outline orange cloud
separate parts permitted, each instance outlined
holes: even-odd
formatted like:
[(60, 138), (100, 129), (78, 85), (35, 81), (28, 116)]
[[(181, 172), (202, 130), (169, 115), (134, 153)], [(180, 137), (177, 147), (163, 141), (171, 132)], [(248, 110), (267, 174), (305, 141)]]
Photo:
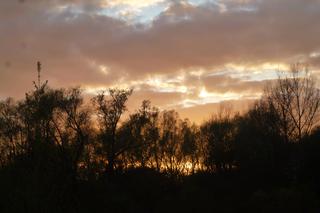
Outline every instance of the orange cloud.
[[(265, 83), (273, 79), (272, 72), (277, 69), (277, 64), (282, 69), (283, 64), (299, 61), (309, 62), (314, 70), (320, 70), (319, 42), (320, 28), (320, 2), (316, 0), (302, 1), (304, 0), (220, 1), (218, 5), (214, 3), (194, 4), (183, 1), (172, 3), (148, 25), (128, 23), (124, 20), (102, 14), (101, 10), (108, 6), (100, 0), (87, 1), (83, 0), (68, 0), (46, 1), (29, 0), (19, 1), (0, 1), (0, 97), (11, 96), (22, 97), (25, 91), (32, 88), (31, 82), (36, 78), (35, 64), (39, 59), (43, 64), (43, 79), (48, 79), (51, 85), (56, 87), (80, 85), (95, 91), (99, 88), (119, 86), (131, 86), (136, 88), (137, 96), (149, 98), (162, 107), (169, 106), (178, 107), (190, 102), (196, 106), (214, 101), (214, 94), (224, 100), (234, 97), (247, 98), (259, 93)], [(143, 7), (160, 1), (116, 1), (112, 4), (126, 4), (132, 7)], [(200, 96), (203, 87), (212, 99)]]

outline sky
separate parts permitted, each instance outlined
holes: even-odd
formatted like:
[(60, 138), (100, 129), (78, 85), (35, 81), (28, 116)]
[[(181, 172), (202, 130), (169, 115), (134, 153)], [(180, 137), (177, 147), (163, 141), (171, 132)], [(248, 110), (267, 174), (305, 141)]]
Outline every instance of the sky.
[(264, 87), (277, 79), (277, 71), (287, 71), (292, 63), (301, 62), (307, 63), (315, 77), (320, 70), (320, 0), (0, 0), (0, 100), (8, 97), (23, 98), (26, 91), (32, 90), (32, 81), (36, 79), (36, 62), (40, 60), (43, 66), (42, 79), (49, 81), (49, 85), (55, 88), (81, 86), (85, 95), (91, 96), (106, 88), (133, 88), (134, 92), (129, 102), (129, 110), (134, 111), (144, 99), (149, 99), (153, 104), (161, 109), (176, 109), (183, 117), (187, 117), (196, 122), (202, 122), (223, 105), (231, 106), (235, 110), (244, 110), (255, 100), (261, 96)]

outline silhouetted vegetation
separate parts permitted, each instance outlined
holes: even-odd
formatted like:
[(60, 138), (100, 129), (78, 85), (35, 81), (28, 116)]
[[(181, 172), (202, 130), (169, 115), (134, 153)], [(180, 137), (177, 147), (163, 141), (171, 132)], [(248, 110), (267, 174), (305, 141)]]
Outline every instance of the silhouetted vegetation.
[(0, 102), (0, 212), (210, 212), (318, 212), (320, 208), (320, 132), (319, 124), (320, 102), (320, 92), (305, 66), (296, 63), (289, 74), (280, 76), (274, 85), (266, 87), (264, 94), (246, 113), (241, 114), (224, 109), (199, 126), (186, 119), (181, 119), (176, 111), (160, 111), (147, 100), (143, 101), (140, 108), (128, 116), (124, 117), (127, 102), (133, 90), (112, 89), (102, 92), (89, 100), (84, 100), (80, 88), (64, 89), (52, 89), (45, 83), (38, 82), (33, 91), (28, 92), (23, 100), (15, 101), (10, 98)]

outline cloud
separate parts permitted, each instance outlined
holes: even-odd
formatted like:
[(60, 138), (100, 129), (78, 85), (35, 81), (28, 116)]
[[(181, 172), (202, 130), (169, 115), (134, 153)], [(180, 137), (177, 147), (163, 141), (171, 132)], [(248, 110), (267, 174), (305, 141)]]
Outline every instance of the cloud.
[[(257, 0), (245, 1), (231, 0), (197, 3), (193, 1), (166, 1), (167, 7), (148, 24), (134, 23), (103, 13), (104, 10), (124, 5), (128, 8), (147, 7), (155, 5), (165, 1), (160, 0), (140, 1), (67, 0), (40, 1), (34, 0), (2, 0), (0, 6), (0, 96), (23, 96), (24, 92), (32, 87), (31, 83), (36, 77), (35, 63), (39, 60), (43, 63), (43, 80), (48, 79), (51, 85), (56, 87), (81, 85), (85, 87), (96, 88), (121, 85), (140, 86), (139, 95), (144, 92), (155, 99), (161, 106), (174, 105), (189, 100), (202, 104), (200, 94), (203, 87), (208, 93), (219, 94), (250, 94), (261, 89), (266, 81), (272, 78), (269, 74), (273, 69), (264, 69), (261, 65), (268, 63), (274, 65), (294, 62), (301, 60), (309, 62), (315, 70), (319, 70), (320, 65), (317, 53), (320, 49), (319, 37), (320, 33), (320, 0), (314, 0)], [(158, 94), (172, 96), (168, 101), (156, 100)], [(246, 69), (241, 71), (242, 67), (259, 67), (260, 73), (255, 69)]]
[(154, 5), (161, 2), (163, 2), (166, 0), (106, 0), (102, 2), (104, 2), (106, 6), (110, 6), (125, 5), (135, 8), (148, 7), (146, 6)]

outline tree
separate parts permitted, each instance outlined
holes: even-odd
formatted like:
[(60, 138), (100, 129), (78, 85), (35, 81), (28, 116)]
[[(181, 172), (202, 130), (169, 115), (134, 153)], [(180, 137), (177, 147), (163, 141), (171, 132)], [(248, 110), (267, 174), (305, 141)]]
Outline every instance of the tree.
[(160, 137), (158, 147), (158, 157), (161, 163), (160, 164), (164, 169), (167, 172), (171, 175), (176, 175), (180, 173), (182, 168), (183, 154), (182, 156), (181, 147), (182, 141), (181, 134), (181, 130), (179, 124), (181, 121), (177, 112), (173, 110), (168, 111), (164, 111), (161, 113), (160, 124)]
[(235, 160), (237, 165), (242, 171), (246, 171), (248, 173), (254, 174), (268, 171), (269, 172), (278, 167), (280, 169), (286, 156), (283, 152), (284, 144), (282, 142), (279, 129), (280, 121), (278, 114), (270, 105), (270, 103), (264, 100), (258, 100), (249, 111), (238, 119), (237, 124), (237, 130), (235, 138)]
[(58, 104), (51, 121), (53, 125), (54, 132), (53, 137), (61, 153), (62, 158), (65, 165), (71, 174), (74, 180), (78, 174), (78, 170), (79, 164), (84, 156), (85, 149), (88, 144), (89, 146), (89, 140), (90, 132), (92, 132), (91, 123), (91, 113), (88, 109), (83, 106), (83, 99), (81, 95), (81, 90), (78, 88), (74, 88), (67, 90), (60, 90), (60, 95), (58, 101), (57, 99)]
[(194, 124), (191, 125), (189, 120), (185, 119), (181, 124), (181, 135), (183, 142), (182, 140), (181, 150), (184, 157), (184, 162), (186, 167), (187, 173), (194, 173), (197, 165), (199, 164), (199, 149), (198, 145), (200, 134), (198, 127)]
[(0, 127), (1, 159), (1, 165), (4, 166), (10, 161), (14, 160), (15, 156), (24, 151), (23, 141), (21, 137), (21, 123), (19, 119), (19, 114), (16, 103), (10, 98), (0, 102)]
[(117, 128), (121, 117), (126, 110), (126, 103), (130, 95), (132, 94), (132, 90), (113, 89), (109, 89), (109, 98), (105, 95), (106, 91), (104, 91), (93, 98), (93, 102), (96, 107), (98, 119), (99, 119), (100, 134), (100, 138), (102, 142), (103, 151), (105, 151), (107, 158), (107, 162), (108, 162), (106, 171), (112, 174), (114, 170), (115, 162), (116, 158), (123, 152), (120, 147), (117, 147), (116, 138)]
[(204, 123), (201, 127), (201, 132), (203, 140), (206, 144), (207, 150), (205, 162), (206, 166), (212, 171), (223, 171), (232, 169), (234, 158), (234, 140), (236, 133), (237, 129), (236, 122), (237, 116), (232, 116), (229, 111), (221, 111), (217, 116), (213, 116), (210, 120)]
[(318, 88), (316, 88), (315, 82), (309, 72), (307, 65), (299, 63), (291, 66), (291, 70), (288, 75), (280, 76), (275, 85), (267, 89), (266, 94), (267, 99), (272, 107), (276, 110), (281, 120), (281, 132), (286, 141), (300, 142), (304, 136), (308, 135), (319, 121), (320, 97), (320, 92)]
[(127, 159), (127, 165), (134, 166), (149, 167), (153, 167), (154, 163), (152, 158), (153, 152), (152, 148), (157, 143), (157, 139), (154, 134), (158, 135), (153, 131), (157, 131), (155, 127), (158, 115), (158, 111), (155, 107), (151, 107), (151, 102), (145, 99), (142, 103), (140, 108), (134, 113), (130, 115), (128, 120), (122, 126), (120, 134), (123, 141), (122, 143), (127, 145), (128, 148), (123, 157)]

